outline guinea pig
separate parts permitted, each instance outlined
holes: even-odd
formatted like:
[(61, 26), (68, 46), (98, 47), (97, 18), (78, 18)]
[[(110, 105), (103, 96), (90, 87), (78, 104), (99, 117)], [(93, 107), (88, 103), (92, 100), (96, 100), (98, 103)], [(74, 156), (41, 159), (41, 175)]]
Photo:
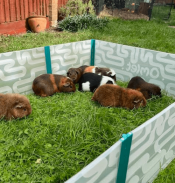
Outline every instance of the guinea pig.
[(109, 68), (105, 68), (94, 66), (88, 66), (90, 67), (86, 67), (84, 70), (83, 74), (88, 72), (95, 73), (99, 75), (102, 75), (110, 77), (116, 82), (116, 74), (114, 70)]
[(109, 107), (121, 107), (129, 109), (132, 109), (146, 106), (146, 100), (141, 92), (140, 92), (136, 90), (125, 88), (123, 88), (117, 85), (110, 85), (106, 84), (97, 88), (91, 100), (99, 102), (102, 106)]
[(1, 104), (0, 111), (0, 118), (4, 118), (3, 117), (7, 120), (17, 119), (18, 118), (22, 118), (31, 114), (32, 111), (30, 103), (28, 99), (24, 96), (20, 94), (0, 94), (0, 106)]
[(153, 96), (151, 95), (155, 95), (161, 97), (161, 91), (160, 87), (154, 84), (149, 83), (145, 81), (145, 80), (138, 76), (134, 77), (129, 81), (127, 88), (129, 88), (137, 90), (141, 92), (142, 92), (142, 93), (146, 99), (149, 99)]
[(32, 88), (35, 94), (40, 96), (43, 97), (49, 96), (52, 95), (57, 92), (75, 92), (76, 88), (72, 80), (68, 77), (60, 75), (54, 74), (44, 74), (35, 78), (33, 82)]
[(79, 84), (79, 86), (78, 90), (81, 91), (89, 91), (94, 92), (96, 89), (97, 88), (102, 85), (107, 84), (116, 84), (113, 79), (107, 76), (98, 75), (93, 73), (85, 73), (85, 75), (84, 73), (80, 79)]
[(82, 65), (84, 66), (81, 66), (77, 68), (70, 68), (67, 73), (67, 76), (72, 79), (75, 84), (79, 82), (79, 80), (81, 77), (83, 73), (85, 68), (89, 66), (85, 65)]

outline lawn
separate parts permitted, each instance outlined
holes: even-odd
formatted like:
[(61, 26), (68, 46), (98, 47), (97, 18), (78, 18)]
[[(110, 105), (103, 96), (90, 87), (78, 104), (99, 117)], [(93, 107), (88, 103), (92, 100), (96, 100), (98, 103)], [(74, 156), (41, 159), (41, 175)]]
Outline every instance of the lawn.
[[(29, 98), (33, 110), (31, 115), (24, 119), (8, 122), (4, 120), (0, 120), (0, 182), (52, 182), (56, 183), (65, 181), (83, 168), (117, 141), (118, 141), (122, 134), (131, 131), (161, 111), (175, 101), (175, 99), (168, 97), (164, 94), (162, 98), (154, 98), (150, 100), (145, 108), (141, 108), (137, 110), (128, 110), (120, 108), (108, 108), (102, 107), (97, 103), (91, 101), (92, 93), (88, 92), (84, 92), (82, 93), (77, 91), (71, 94), (63, 93), (56, 94), (50, 97), (44, 98), (39, 97), (32, 94), (26, 96)], [(124, 87), (128, 83), (118, 82), (119, 85)]]
[[(103, 40), (105, 41), (117, 43), (127, 45), (150, 49), (164, 52), (175, 53), (175, 38), (174, 33), (175, 35), (175, 29), (168, 27), (169, 24), (160, 21), (132, 20), (134, 21), (128, 20), (112, 19), (109, 23), (107, 27), (102, 30), (85, 30), (74, 33), (63, 32), (59, 33), (48, 33), (32, 34), (30, 33), (19, 36), (1, 37), (0, 48), (0, 53), (12, 51), (32, 48), (44, 46), (60, 44), (79, 41), (93, 39)], [(175, 21), (175, 9), (172, 14)], [(168, 23), (173, 22), (173, 19)]]
[[(45, 98), (38, 97), (32, 94), (27, 96), (31, 103), (33, 111), (31, 115), (24, 119), (8, 122), (2, 119), (0, 122), (0, 182), (49, 182), (54, 183), (63, 182), (75, 174), (106, 150), (117, 141), (123, 133), (127, 133), (146, 121), (175, 101), (175, 99), (168, 96), (164, 93), (162, 98), (154, 98), (150, 100), (145, 108), (141, 108), (137, 110), (128, 110), (120, 108), (105, 108), (96, 103), (91, 101), (92, 93), (88, 92), (82, 93), (77, 91), (71, 94), (61, 93)], [(37, 34), (30, 33), (18, 36), (1, 37), (0, 53), (5, 52), (38, 47), (42, 46), (66, 43), (90, 39), (96, 39), (123, 44), (166, 52), (175, 53), (175, 29), (168, 27), (168, 22), (138, 20), (130, 21), (125, 21), (118, 19), (112, 19), (107, 27), (102, 30), (86, 30), (75, 33), (62, 32), (58, 33), (52, 33), (48, 32)], [(174, 178), (175, 164), (174, 160), (165, 170), (161, 172), (155, 182), (173, 182)], [(127, 83), (117, 81), (118, 85), (126, 87)]]

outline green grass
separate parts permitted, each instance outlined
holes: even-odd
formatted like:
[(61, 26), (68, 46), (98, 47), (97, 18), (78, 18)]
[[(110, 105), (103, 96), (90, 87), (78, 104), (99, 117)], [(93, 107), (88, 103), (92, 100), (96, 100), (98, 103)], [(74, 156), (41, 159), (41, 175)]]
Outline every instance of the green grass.
[[(34, 34), (30, 33), (19, 36), (15, 36), (3, 37), (0, 43), (0, 53), (19, 50), (32, 48), (50, 45), (60, 44), (79, 41), (91, 39), (95, 39), (127, 45), (150, 49), (160, 51), (166, 52), (175, 53), (175, 29), (168, 27), (168, 24), (162, 22), (141, 20), (137, 20), (129, 21), (131, 20), (112, 19), (106, 28), (102, 30), (86, 30), (75, 33), (62, 32), (60, 33), (46, 33)], [(174, 14), (175, 10), (172, 11)]]
[[(131, 111), (119, 108), (106, 108), (102, 107), (98, 104), (91, 101), (92, 93), (82, 93), (78, 92), (71, 94), (62, 93), (53, 95), (52, 97), (42, 98), (31, 95), (27, 96), (31, 103), (33, 110), (32, 114), (25, 119), (8, 122), (3, 120), (0, 121), (0, 182), (47, 182), (56, 183), (65, 181), (76, 173), (88, 164), (112, 145), (120, 138), (122, 133), (127, 133), (146, 121), (175, 101), (174, 99), (165, 95), (161, 98), (149, 100), (146, 107)], [(97, 39), (122, 44), (171, 53), (175, 53), (175, 30), (167, 26), (174, 21), (172, 18), (169, 22), (137, 20), (131, 21), (126, 21), (118, 19), (113, 19), (104, 30), (86, 30), (75, 33), (61, 32), (63, 33), (48, 33), (32, 34), (30, 33), (18, 36), (1, 37), (0, 42), (0, 53), (51, 45), (60, 44), (91, 39)], [(175, 159), (166, 170), (161, 172), (155, 182), (159, 183), (170, 182), (174, 182), (173, 172), (175, 172)], [(119, 85), (126, 86), (126, 83), (118, 82)], [(173, 15), (175, 14), (175, 10), (173, 10)]]
[(154, 181), (154, 183), (174, 183), (175, 181), (175, 172), (174, 174), (175, 170), (175, 158), (165, 169), (160, 172), (158, 176)]
[(166, 20), (170, 17), (169, 16), (171, 10), (171, 6), (167, 5), (156, 5), (158, 6), (153, 6), (151, 17), (155, 19), (162, 20)]
[[(165, 23), (170, 26), (175, 26), (175, 10), (172, 6), (172, 10), (171, 7), (169, 5), (165, 5), (163, 6), (153, 6), (152, 12), (151, 19), (155, 21)], [(168, 20), (165, 18), (167, 18), (169, 13), (171, 14)]]
[[(144, 108), (140, 108), (137, 110), (128, 110), (121, 108), (108, 108), (102, 107), (97, 103), (93, 102), (90, 100), (93, 94), (89, 92), (80, 92), (76, 91), (75, 93), (58, 93), (50, 97), (44, 98), (39, 97), (32, 94), (28, 95), (33, 110), (31, 115), (24, 119), (13, 121), (0, 120), (0, 182), (50, 182), (54, 183), (63, 182), (75, 174), (106, 150), (117, 141), (118, 141), (123, 133), (127, 133), (134, 129), (161, 111), (175, 101), (172, 97), (169, 97), (164, 94), (162, 98), (154, 98), (149, 100), (147, 106)], [(127, 83), (125, 83), (118, 81), (117, 83), (121, 86), (125, 87)]]

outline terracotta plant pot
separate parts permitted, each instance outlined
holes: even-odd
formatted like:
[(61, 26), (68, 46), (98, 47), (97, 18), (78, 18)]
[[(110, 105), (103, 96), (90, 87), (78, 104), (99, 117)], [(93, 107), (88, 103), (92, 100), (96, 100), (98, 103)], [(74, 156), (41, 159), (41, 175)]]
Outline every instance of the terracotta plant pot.
[(46, 17), (44, 16), (31, 16), (29, 17), (28, 18), (28, 24), (31, 29), (32, 32), (37, 33), (44, 31), (46, 29), (47, 21)]

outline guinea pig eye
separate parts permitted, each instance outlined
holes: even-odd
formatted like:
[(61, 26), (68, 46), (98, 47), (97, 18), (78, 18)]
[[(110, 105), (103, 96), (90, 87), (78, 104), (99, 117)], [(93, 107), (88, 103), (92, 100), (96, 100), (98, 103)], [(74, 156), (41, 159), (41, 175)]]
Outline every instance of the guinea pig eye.
[(70, 85), (70, 88), (72, 88), (72, 85)]
[(25, 111), (26, 111), (26, 108), (22, 109)]

